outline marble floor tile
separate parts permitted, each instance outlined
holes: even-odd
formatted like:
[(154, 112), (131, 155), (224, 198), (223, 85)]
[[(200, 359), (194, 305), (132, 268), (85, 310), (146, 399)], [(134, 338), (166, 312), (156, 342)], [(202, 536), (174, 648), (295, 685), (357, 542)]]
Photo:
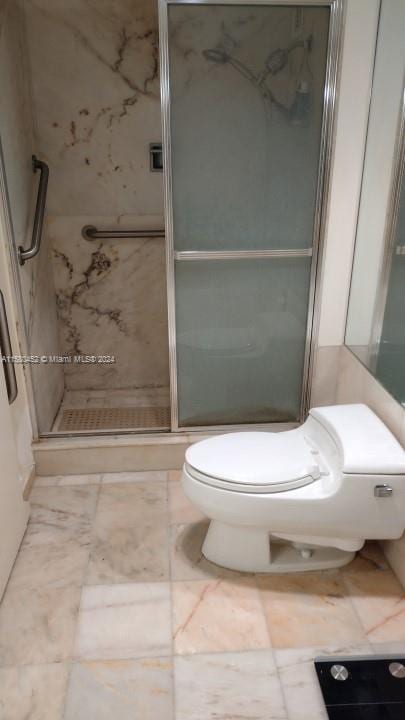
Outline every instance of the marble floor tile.
[(141, 472), (128, 472), (106, 473), (102, 474), (101, 481), (103, 484), (118, 483), (151, 482), (165, 482), (167, 479), (167, 471), (143, 471)]
[(167, 490), (166, 483), (159, 482), (149, 483), (122, 483), (101, 485), (100, 493), (95, 522), (98, 527), (132, 527), (140, 524), (152, 524), (156, 521), (160, 521), (167, 511)]
[(328, 720), (328, 718), (314, 665), (314, 659), (321, 656), (340, 655), (368, 655), (373, 653), (369, 643), (356, 646), (346, 646), (336, 645), (319, 648), (308, 648), (275, 650), (275, 657), (284, 694), (289, 720)]
[(104, 585), (85, 587), (83, 591), (76, 638), (75, 657), (82, 659), (123, 659), (152, 656), (164, 656), (171, 653), (170, 623), (170, 591), (169, 584), (163, 583)]
[(37, 476), (34, 485), (35, 488), (44, 487), (57, 486), (61, 487), (65, 486), (88, 485), (95, 485), (99, 484), (101, 476), (100, 474), (82, 474), (80, 475), (67, 475), (45, 476)]
[(18, 589), (8, 588), (0, 606), (0, 666), (8, 666), (58, 662), (68, 659), (71, 655), (80, 600), (80, 590), (76, 588), (39, 588), (26, 593)]
[(60, 663), (18, 667), (11, 667), (0, 669), (0, 719), (5, 720), (62, 720), (68, 673), (66, 666)]
[(169, 579), (168, 530), (165, 517), (157, 518), (152, 526), (141, 523), (135, 527), (97, 527), (92, 535), (90, 558), (86, 579), (87, 585), (138, 582), (163, 581)]
[(169, 498), (169, 515), (171, 524), (179, 524), (194, 523), (206, 519), (204, 515), (189, 501), (184, 492), (180, 481), (181, 471), (169, 471), (169, 478), (168, 486)]
[(72, 669), (69, 684), (64, 720), (146, 720), (173, 720), (172, 675), (172, 663), (170, 658), (160, 658), (156, 657), (136, 660), (95, 661), (75, 664)]
[(174, 658), (175, 674), (176, 720), (283, 720), (287, 719), (280, 682), (275, 667), (272, 651), (251, 651), (240, 653), (220, 653)]
[(172, 525), (170, 529), (171, 541), (171, 576), (173, 581), (184, 580), (194, 580), (219, 577), (233, 579), (237, 579), (246, 575), (223, 568), (208, 561), (202, 554), (202, 546), (208, 527), (209, 521), (205, 520), (197, 523), (182, 525)]
[(355, 575), (345, 575), (345, 583), (348, 589), (348, 593), (355, 608), (368, 638), (372, 642), (405, 641), (405, 592), (401, 585), (391, 571), (384, 572), (376, 571), (372, 572), (360, 572)]
[(79, 587), (83, 584), (84, 574), (89, 560), (90, 546), (89, 542), (84, 542), (83, 536), (79, 541), (74, 538), (62, 542), (58, 540), (53, 543), (41, 544), (31, 544), (27, 541), (22, 546), (15, 562), (9, 582), (8, 588), (27, 590), (39, 588)]
[(80, 486), (78, 487), (46, 487), (34, 488), (30, 496), (31, 510), (30, 518), (23, 544), (33, 545), (82, 538), (86, 541), (95, 513), (99, 488), (95, 486)]
[(333, 643), (357, 644), (365, 641), (365, 634), (350, 602), (345, 596), (345, 589), (338, 573), (320, 573), (311, 572), (297, 575), (259, 576), (257, 582), (261, 593), (269, 630), (273, 646), (279, 648), (296, 648), (310, 646), (320, 646)]
[(215, 579), (202, 581), (174, 582), (172, 588), (174, 651), (178, 654), (188, 654), (208, 652), (221, 652), (267, 648), (270, 644), (266, 624), (257, 589), (249, 579), (241, 577), (238, 581)]

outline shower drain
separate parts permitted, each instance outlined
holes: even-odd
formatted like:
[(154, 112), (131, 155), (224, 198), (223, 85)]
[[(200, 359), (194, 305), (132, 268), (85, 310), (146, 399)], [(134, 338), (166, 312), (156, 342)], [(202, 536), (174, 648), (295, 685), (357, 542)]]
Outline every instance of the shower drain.
[(66, 409), (62, 411), (62, 415), (57, 427), (57, 432), (65, 432), (132, 429), (139, 430), (165, 430), (170, 428), (170, 407), (138, 407), (120, 408), (111, 408)]

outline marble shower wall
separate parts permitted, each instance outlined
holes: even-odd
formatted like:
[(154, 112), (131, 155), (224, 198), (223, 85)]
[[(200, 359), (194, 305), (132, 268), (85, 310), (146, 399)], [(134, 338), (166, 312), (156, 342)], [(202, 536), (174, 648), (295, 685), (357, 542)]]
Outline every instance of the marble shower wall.
[[(81, 228), (89, 222), (89, 217), (51, 217), (48, 227), (54, 254), (54, 265), (61, 339), (64, 350), (74, 355), (96, 354), (115, 355), (115, 364), (85, 365), (65, 365), (65, 382), (68, 389), (93, 389), (166, 386), (168, 373), (166, 344), (167, 332), (166, 317), (165, 256), (164, 239), (134, 239), (100, 242), (85, 241), (81, 236)], [(90, 220), (99, 226), (114, 227), (120, 226), (120, 217), (94, 217)], [(162, 223), (162, 218), (144, 218), (142, 225), (152, 227)], [(125, 218), (129, 225), (141, 222), (137, 216)]]
[(48, 235), (52, 246), (57, 294), (61, 352), (71, 354), (114, 354), (118, 358), (115, 365), (103, 367), (71, 365), (65, 368), (66, 387), (70, 389), (96, 389), (168, 386), (168, 361), (165, 284), (164, 243), (160, 240), (120, 240), (91, 244), (81, 237), (81, 227), (88, 223), (103, 227), (143, 228), (163, 225), (163, 198), (162, 175), (149, 170), (149, 143), (161, 140), (158, 64), (157, 0), (39, 0), (25, 0), (38, 146), (51, 168), (48, 202)]
[[(0, 5), (0, 94), (1, 98), (0, 131), (14, 240), (14, 253), (19, 245), (27, 247), (30, 242), (37, 182), (32, 170), (31, 157), (34, 152), (39, 154), (35, 144), (23, 4), (22, 0), (9, 0)], [(33, 355), (58, 354), (58, 330), (50, 251), (45, 238), (40, 255), (19, 269), (28, 346), (23, 350)], [(63, 390), (63, 370), (55, 365), (36, 365), (32, 367), (33, 387), (40, 430), (48, 430), (56, 414)]]

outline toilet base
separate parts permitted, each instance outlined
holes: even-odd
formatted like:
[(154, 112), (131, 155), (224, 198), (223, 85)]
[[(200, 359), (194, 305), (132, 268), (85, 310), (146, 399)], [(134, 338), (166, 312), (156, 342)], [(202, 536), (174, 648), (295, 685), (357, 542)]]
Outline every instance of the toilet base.
[(220, 566), (233, 570), (257, 573), (286, 573), (337, 568), (347, 564), (354, 558), (355, 553), (329, 547), (302, 547), (298, 548), (291, 543), (270, 538), (270, 531), (263, 529), (229, 525), (215, 520), (211, 520), (202, 548), (202, 552), (206, 559)]

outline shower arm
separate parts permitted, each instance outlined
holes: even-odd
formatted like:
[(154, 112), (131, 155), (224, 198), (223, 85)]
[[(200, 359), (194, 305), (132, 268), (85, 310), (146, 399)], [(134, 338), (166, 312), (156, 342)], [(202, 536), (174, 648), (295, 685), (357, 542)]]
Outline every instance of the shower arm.
[(265, 83), (265, 79), (269, 73), (263, 74), (257, 76), (252, 73), (249, 68), (231, 56), (229, 56), (229, 64), (233, 66), (237, 70), (247, 79), (258, 88), (264, 99), (275, 105), (280, 112), (286, 116), (288, 113), (288, 109), (279, 101), (277, 99)]

